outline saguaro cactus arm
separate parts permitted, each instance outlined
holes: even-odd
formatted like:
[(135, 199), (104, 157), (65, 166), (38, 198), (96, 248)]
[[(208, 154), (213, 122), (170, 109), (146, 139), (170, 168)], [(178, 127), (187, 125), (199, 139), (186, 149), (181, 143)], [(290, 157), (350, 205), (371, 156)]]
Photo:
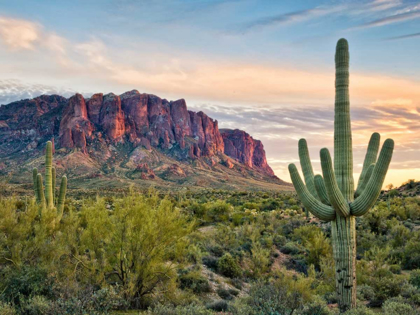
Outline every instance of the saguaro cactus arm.
[(316, 189), (321, 202), (327, 205), (331, 205), (330, 204), (327, 193), (323, 177), (322, 176), (318, 174), (319, 175), (315, 175), (314, 179), (315, 187)]
[(65, 198), (66, 194), (67, 186), (67, 177), (65, 176), (63, 176), (61, 181), (60, 188), (59, 196), (58, 200), (57, 209), (57, 213), (60, 221), (63, 214)]
[(374, 168), (376, 164), (374, 163), (370, 165), (367, 170), (362, 181), (360, 182), (359, 180), (359, 185), (355, 193), (355, 198), (359, 197), (361, 195), (370, 179), (371, 176), (373, 172)]
[(56, 199), (56, 188), (55, 190), (56, 184), (56, 171), (55, 167), (52, 167), (52, 194), (53, 198), (52, 200), (52, 204), (55, 205)]
[(42, 180), (42, 176), (41, 174), (37, 174), (37, 185), (38, 191), (40, 202), (43, 207), (45, 206), (45, 198), (43, 186)]
[(376, 132), (371, 135), (368, 146), (363, 165), (362, 171), (360, 175), (356, 192), (362, 184), (364, 179), (371, 164), (376, 163), (380, 142), (380, 134)]
[(350, 208), (348, 203), (343, 196), (338, 186), (335, 175), (333, 169), (333, 165), (329, 151), (325, 148), (323, 148), (320, 153), (321, 163), (322, 170), (327, 194), (332, 206), (338, 213), (344, 217), (348, 217), (350, 214)]
[(45, 192), (46, 204), (48, 208), (53, 208), (54, 204), (53, 205), (53, 200), (52, 179), (52, 145), (51, 141), (48, 141), (46, 147), (45, 171)]
[(37, 180), (38, 170), (37, 168), (33, 168), (33, 179), (34, 191), (36, 199), (36, 202), (39, 203), (40, 201)]
[(295, 188), (297, 193), (303, 204), (310, 212), (320, 219), (326, 221), (331, 221), (335, 219), (336, 214), (334, 210), (329, 206), (324, 204), (317, 199), (312, 195), (304, 184), (301, 178), (295, 165), (293, 164), (289, 164), (289, 170), (293, 184)]
[(366, 187), (360, 196), (350, 205), (351, 209), (351, 214), (356, 216), (360, 216), (364, 214), (373, 206), (377, 199), (380, 193), (392, 156), (394, 147), (394, 141), (391, 139), (387, 139), (384, 143), (379, 157), (369, 181)]
[(314, 181), (314, 174), (312, 166), (310, 159), (309, 152), (307, 144), (307, 141), (304, 139), (300, 139), (298, 143), (298, 151), (300, 162), (306, 185), (309, 191), (314, 197), (319, 199), (318, 196), (315, 186)]

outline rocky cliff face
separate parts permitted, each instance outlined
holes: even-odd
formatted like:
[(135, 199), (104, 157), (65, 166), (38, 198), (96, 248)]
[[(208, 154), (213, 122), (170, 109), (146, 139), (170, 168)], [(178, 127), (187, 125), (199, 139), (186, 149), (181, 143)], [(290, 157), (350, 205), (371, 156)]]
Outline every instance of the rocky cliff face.
[[(169, 101), (154, 95), (140, 93), (134, 89), (121, 95), (98, 93), (86, 99), (79, 93), (67, 99), (58, 95), (41, 96), (31, 100), (24, 100), (0, 106), (0, 157), (6, 158), (15, 154), (30, 154), (43, 146), (47, 140), (56, 139), (56, 148), (68, 152), (77, 151), (87, 155), (113, 155), (110, 148), (119, 144), (124, 145), (131, 155), (140, 153), (135, 149), (140, 147), (146, 150), (157, 150), (179, 161), (192, 161), (205, 158), (210, 167), (220, 164), (231, 169), (235, 167), (235, 162), (269, 176), (274, 176), (272, 169), (268, 166), (262, 143), (243, 131), (226, 129), (219, 131), (218, 122), (202, 112), (193, 112), (188, 110), (185, 100)], [(106, 147), (107, 153), (101, 151)], [(147, 174), (148, 179), (154, 177)]]
[(220, 130), (224, 143), (224, 153), (229, 156), (235, 159), (249, 167), (258, 169), (265, 173), (270, 175), (274, 175), (273, 171), (267, 162), (264, 148), (261, 141), (253, 139), (249, 134), (244, 131), (236, 129), (235, 130), (227, 129)]

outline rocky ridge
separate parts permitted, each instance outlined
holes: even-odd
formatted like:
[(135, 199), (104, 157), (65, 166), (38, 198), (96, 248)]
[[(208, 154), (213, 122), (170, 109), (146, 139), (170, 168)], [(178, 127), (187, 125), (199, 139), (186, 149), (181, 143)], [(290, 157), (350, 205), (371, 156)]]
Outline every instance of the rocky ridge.
[[(276, 178), (267, 162), (264, 149), (260, 140), (254, 140), (246, 131), (225, 129), (219, 130), (218, 123), (201, 111), (197, 113), (188, 110), (185, 100), (169, 101), (154, 95), (143, 93), (134, 90), (118, 95), (97, 93), (86, 99), (80, 94), (76, 94), (68, 99), (57, 95), (43, 95), (30, 100), (23, 100), (0, 106), (0, 158), (7, 159), (15, 155), (36, 156), (36, 152), (40, 150), (47, 140), (55, 139), (55, 148), (64, 155), (76, 152), (80, 152), (101, 165), (114, 160), (125, 167), (142, 172), (141, 179), (153, 180), (156, 176), (154, 172), (163, 166), (158, 163), (162, 154), (176, 161), (210, 167), (220, 165), (229, 169), (236, 169), (243, 174), (244, 170), (260, 173), (259, 177)], [(186, 174), (171, 163), (164, 172), (184, 178)], [(115, 156), (118, 150), (124, 150), (124, 155)]]

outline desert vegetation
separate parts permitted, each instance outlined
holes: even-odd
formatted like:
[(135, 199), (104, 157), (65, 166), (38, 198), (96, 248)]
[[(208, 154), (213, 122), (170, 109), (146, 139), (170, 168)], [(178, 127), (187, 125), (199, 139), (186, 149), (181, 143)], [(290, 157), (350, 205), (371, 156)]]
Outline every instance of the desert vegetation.
[[(40, 212), (40, 206), (33, 197), (9, 197), (0, 199), (0, 293), (0, 314), (109, 314), (130, 312), (152, 314), (304, 314), (338, 314), (338, 298), (335, 288), (333, 253), (331, 239), (331, 226), (305, 213), (299, 200), (291, 193), (208, 191), (170, 195), (162, 195), (155, 191), (141, 192), (131, 190), (118, 197), (66, 198), (62, 220), (57, 224), (58, 211), (53, 210)], [(401, 190), (393, 189), (384, 194), (371, 211), (355, 220), (357, 235), (357, 308), (345, 314), (372, 314), (372, 309), (382, 309), (384, 314), (416, 314), (420, 301), (420, 199), (416, 196), (419, 183), (414, 181)]]

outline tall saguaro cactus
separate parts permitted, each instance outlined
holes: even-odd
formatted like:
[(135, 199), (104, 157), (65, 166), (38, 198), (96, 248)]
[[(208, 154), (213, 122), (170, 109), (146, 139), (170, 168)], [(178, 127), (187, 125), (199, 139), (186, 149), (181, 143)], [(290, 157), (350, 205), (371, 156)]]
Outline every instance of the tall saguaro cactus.
[(334, 134), (334, 165), (328, 149), (323, 148), (320, 152), (322, 175), (314, 175), (305, 138), (299, 141), (299, 156), (306, 186), (303, 182), (294, 163), (289, 165), (289, 170), (292, 181), (297, 193), (305, 207), (314, 215), (320, 219), (331, 223), (331, 229), (333, 252), (335, 263), (336, 288), (339, 299), (340, 312), (343, 312), (355, 306), (356, 302), (356, 240), (355, 217), (365, 214), (375, 203), (380, 193), (393, 153), (394, 143), (393, 139), (387, 139), (384, 143), (378, 158), (380, 137), (377, 132), (371, 136), (362, 170), (356, 190), (354, 188), (352, 143), (349, 94), (349, 52), (347, 39), (340, 39), (337, 44), (335, 57), (336, 71), (336, 77), (335, 86), (336, 90), (335, 103)]
[(63, 213), (65, 199), (67, 187), (67, 178), (65, 175), (62, 177), (59, 194), (58, 201), (56, 199), (55, 189), (56, 181), (56, 171), (52, 164), (52, 142), (48, 141), (46, 145), (45, 170), (45, 193), (44, 190), (42, 176), (35, 167), (33, 170), (33, 180), (35, 196), (37, 201), (43, 208), (52, 209), (56, 206), (57, 210), (57, 214), (60, 220)]

